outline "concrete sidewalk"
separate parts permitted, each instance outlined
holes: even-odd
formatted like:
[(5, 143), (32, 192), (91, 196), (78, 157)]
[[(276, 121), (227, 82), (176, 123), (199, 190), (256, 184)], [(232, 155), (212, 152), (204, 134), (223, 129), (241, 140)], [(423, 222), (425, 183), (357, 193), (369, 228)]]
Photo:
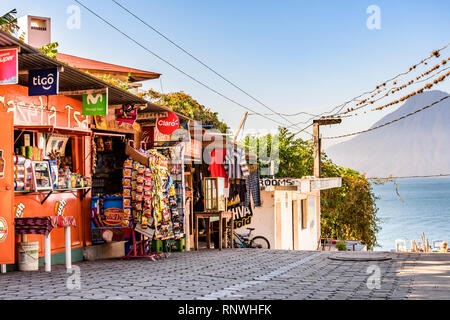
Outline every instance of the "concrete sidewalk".
[(101, 299), (208, 299), (287, 299), (291, 300), (310, 299), (314, 300), (333, 299), (450, 299), (450, 255), (444, 254), (388, 253), (362, 253), (368, 257), (384, 255), (390, 259), (379, 261), (357, 261), (333, 260), (329, 258), (336, 254), (332, 252), (249, 249), (226, 249), (221, 251), (215, 250), (204, 250), (170, 254), (168, 258), (156, 261), (142, 260), (106, 260), (75, 263), (72, 273), (66, 272), (63, 265), (54, 266), (51, 274), (43, 271), (29, 272), (11, 272), (0, 275), (1, 290), (0, 299)]

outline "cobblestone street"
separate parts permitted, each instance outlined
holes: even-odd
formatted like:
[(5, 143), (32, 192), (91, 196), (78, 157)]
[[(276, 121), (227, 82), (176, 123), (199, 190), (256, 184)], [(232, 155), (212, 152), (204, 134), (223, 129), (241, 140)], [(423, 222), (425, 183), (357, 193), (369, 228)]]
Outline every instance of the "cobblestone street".
[(327, 252), (237, 249), (227, 249), (222, 251), (214, 250), (204, 250), (170, 254), (168, 258), (156, 261), (150, 261), (145, 259), (122, 261), (117, 259), (75, 263), (80, 269), (81, 288), (69, 289), (77, 274), (67, 273), (63, 265), (54, 265), (51, 273), (47, 273), (42, 270), (34, 272), (10, 272), (0, 275), (1, 288), (0, 299), (49, 299), (53, 300), (80, 299), (177, 299), (199, 300), (222, 299), (287, 299), (292, 300), (311, 299), (315, 300), (334, 299), (450, 299), (450, 260), (448, 255), (442, 254), (376, 253), (364, 253), (370, 257), (382, 255), (391, 259), (382, 261), (345, 261), (328, 259), (336, 253)]

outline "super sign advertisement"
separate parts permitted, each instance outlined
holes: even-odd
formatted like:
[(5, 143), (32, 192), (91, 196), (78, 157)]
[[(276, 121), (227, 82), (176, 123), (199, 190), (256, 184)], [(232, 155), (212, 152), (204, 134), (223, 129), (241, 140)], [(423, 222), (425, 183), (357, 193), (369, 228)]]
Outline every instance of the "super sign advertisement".
[(17, 49), (0, 49), (0, 85), (5, 84), (18, 84), (18, 58)]

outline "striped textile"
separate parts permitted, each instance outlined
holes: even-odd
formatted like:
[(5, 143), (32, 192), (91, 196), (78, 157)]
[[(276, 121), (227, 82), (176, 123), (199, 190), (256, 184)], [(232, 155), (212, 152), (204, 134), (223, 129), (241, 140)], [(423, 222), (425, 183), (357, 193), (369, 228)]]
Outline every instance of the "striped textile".
[(76, 222), (74, 216), (49, 216), (45, 217), (41, 217), (19, 218), (15, 218), (15, 234), (40, 234), (47, 235), (56, 227), (61, 227), (76, 226)]

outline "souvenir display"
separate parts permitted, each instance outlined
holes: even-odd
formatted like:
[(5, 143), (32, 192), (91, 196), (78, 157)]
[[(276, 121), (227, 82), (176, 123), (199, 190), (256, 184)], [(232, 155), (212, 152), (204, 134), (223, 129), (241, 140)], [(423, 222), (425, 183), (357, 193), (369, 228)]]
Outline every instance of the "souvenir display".
[(166, 156), (153, 149), (147, 151), (138, 150), (149, 158), (149, 168), (130, 158), (126, 159), (123, 166), (123, 207), (129, 215), (135, 226), (137, 225), (144, 230), (148, 228), (154, 229), (154, 239), (179, 239), (183, 237), (183, 224), (179, 214), (175, 180), (171, 177), (169, 167), (170, 159)]

